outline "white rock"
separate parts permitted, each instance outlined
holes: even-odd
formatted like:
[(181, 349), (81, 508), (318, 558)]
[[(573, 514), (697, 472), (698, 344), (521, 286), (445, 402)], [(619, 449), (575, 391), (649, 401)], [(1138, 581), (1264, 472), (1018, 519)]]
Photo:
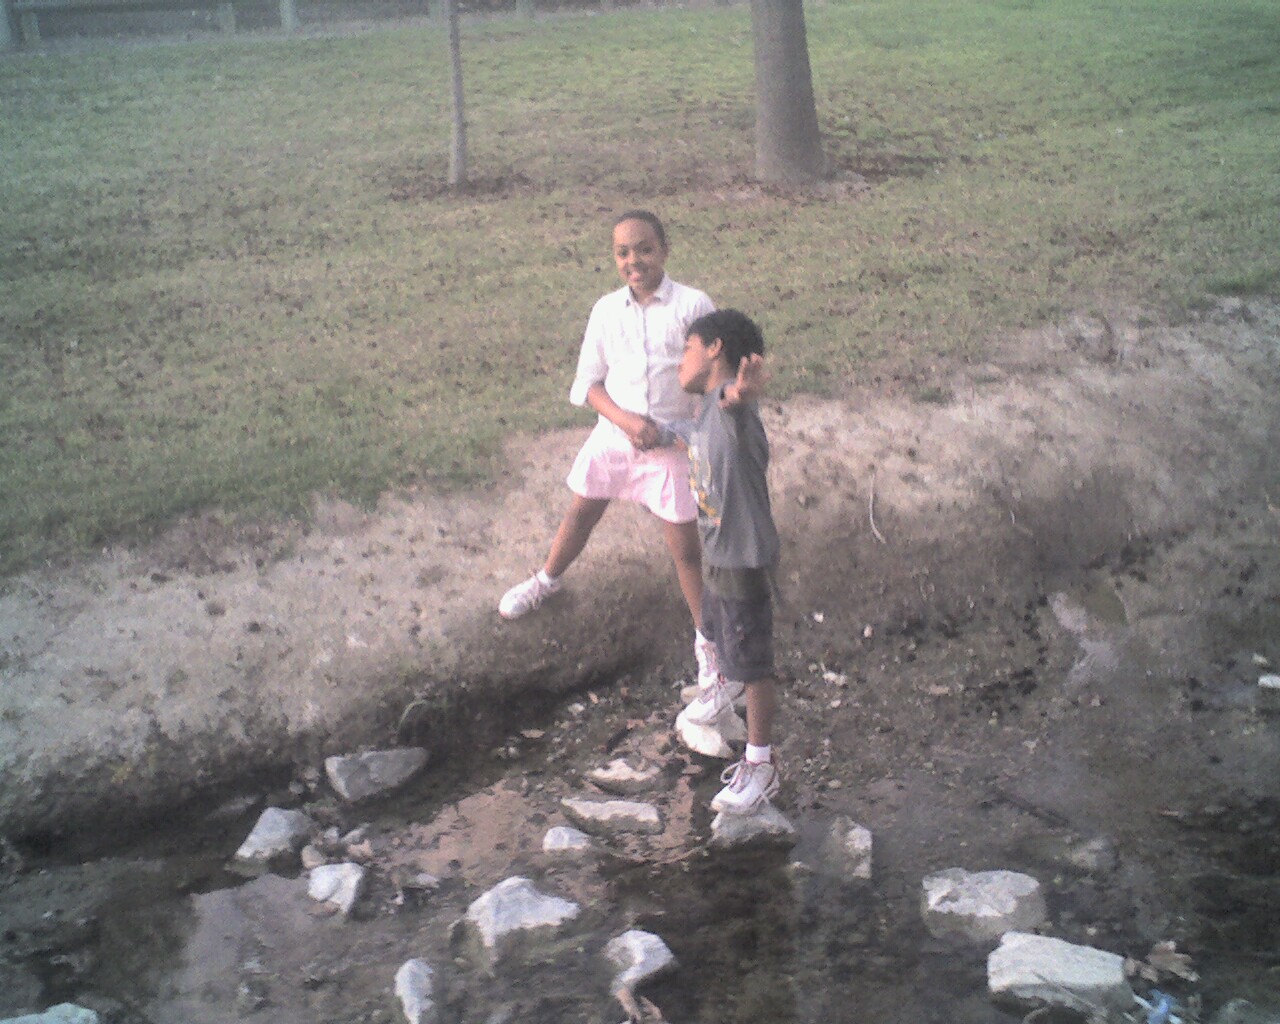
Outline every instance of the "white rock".
[(678, 738), (689, 749), (704, 756), (733, 761), (737, 756), (730, 744), (746, 742), (746, 724), (737, 713), (724, 714), (713, 726), (698, 725), (687, 721), (687, 707), (676, 719), (676, 730)]
[(52, 1007), (41, 1013), (3, 1019), (0, 1024), (99, 1024), (100, 1018), (96, 1012), (70, 1003), (64, 1003)]
[(1007, 871), (970, 872), (957, 868), (932, 874), (923, 880), (922, 914), (927, 928), (934, 937), (957, 935), (976, 941), (992, 941), (1006, 932), (1037, 927), (1045, 921), (1046, 909), (1040, 883), (1028, 875)]
[(771, 803), (767, 801), (753, 814), (728, 814), (721, 812), (712, 820), (710, 844), (713, 848), (727, 849), (756, 844), (794, 845), (796, 838), (796, 830), (789, 820)]
[(675, 966), (675, 957), (662, 939), (655, 934), (640, 930), (632, 929), (614, 938), (605, 946), (604, 955), (613, 965), (622, 969), (611, 982), (611, 991), (615, 993), (624, 988), (633, 989), (643, 982)]
[(653, 805), (636, 801), (618, 800), (598, 800), (578, 798), (563, 798), (561, 805), (567, 816), (579, 827), (591, 832), (639, 832), (653, 834), (662, 832), (663, 824), (658, 809)]
[(1055, 938), (1014, 931), (1004, 934), (1000, 944), (988, 957), (988, 987), (992, 998), (1022, 1007), (1033, 1007), (1047, 1004), (1065, 1007), (1086, 1014), (1101, 1008), (1116, 1013), (1133, 1009), (1133, 992), (1125, 976), (1123, 958), (1110, 952), (1072, 944)]
[(1245, 999), (1237, 998), (1229, 1001), (1221, 1007), (1211, 1020), (1210, 1024), (1280, 1024), (1280, 1010), (1265, 1011)]
[(1280, 710), (1280, 675), (1268, 674), (1260, 677), (1258, 681), (1258, 702), (1261, 707), (1268, 710)]
[(312, 870), (309, 877), (308, 894), (314, 900), (331, 903), (339, 908), (344, 915), (349, 915), (363, 892), (367, 877), (366, 868), (352, 862), (318, 866)]
[(419, 746), (368, 752), (361, 754), (329, 757), (325, 761), (326, 776), (334, 790), (345, 800), (355, 802), (389, 792), (406, 783), (423, 769), (428, 759), (428, 752)]
[(580, 914), (581, 908), (574, 902), (539, 892), (527, 878), (516, 876), (505, 880), (475, 900), (468, 908), (464, 920), (479, 940), (482, 958), (487, 967), (491, 967), (523, 945), (557, 935)]
[(313, 844), (308, 844), (302, 848), (301, 855), (301, 863), (303, 868), (309, 871), (327, 863), (327, 857)]
[(827, 868), (848, 879), (869, 880), (872, 875), (873, 835), (868, 829), (855, 823), (851, 819), (841, 816), (833, 821), (827, 838), (822, 845), (822, 859)]
[(279, 861), (295, 856), (306, 841), (314, 826), (312, 820), (302, 811), (269, 807), (263, 811), (250, 833), (233, 857), (233, 865), (241, 870), (262, 871)]
[(434, 996), (434, 977), (432, 969), (426, 961), (419, 959), (411, 959), (402, 964), (395, 974), (395, 995), (399, 1000), (408, 1024), (434, 1024), (437, 1018)]
[(1088, 873), (1102, 873), (1114, 870), (1118, 862), (1118, 858), (1114, 845), (1104, 837), (1097, 837), (1073, 846), (1066, 851), (1065, 859), (1068, 864)]
[(542, 847), (544, 853), (570, 856), (583, 854), (592, 851), (594, 847), (591, 837), (581, 830), (565, 826), (553, 826), (544, 837)]
[(653, 788), (661, 779), (661, 771), (657, 765), (647, 765), (638, 771), (621, 758), (610, 761), (607, 766), (595, 769), (588, 773), (588, 780), (597, 786), (607, 791), (624, 795), (633, 795)]

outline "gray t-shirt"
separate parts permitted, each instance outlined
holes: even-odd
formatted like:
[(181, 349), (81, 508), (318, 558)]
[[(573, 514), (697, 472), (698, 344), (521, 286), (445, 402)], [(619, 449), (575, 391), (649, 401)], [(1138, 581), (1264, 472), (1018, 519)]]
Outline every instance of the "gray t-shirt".
[(691, 484), (699, 509), (698, 520), (706, 576), (716, 576), (715, 570), (770, 569), (776, 564), (779, 550), (778, 535), (772, 517), (767, 484), (769, 449), (767, 437), (756, 405), (752, 403), (730, 409), (720, 408), (723, 386), (704, 395), (688, 436)]

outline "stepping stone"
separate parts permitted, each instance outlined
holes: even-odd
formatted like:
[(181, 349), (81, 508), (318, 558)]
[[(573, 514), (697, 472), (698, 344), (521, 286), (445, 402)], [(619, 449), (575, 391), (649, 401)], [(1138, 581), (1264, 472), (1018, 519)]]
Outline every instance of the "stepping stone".
[(69, 1003), (55, 1005), (42, 1013), (4, 1019), (0, 1024), (99, 1024), (100, 1018), (97, 1012)]
[(633, 928), (611, 940), (604, 949), (604, 956), (613, 965), (622, 969), (614, 978), (611, 984), (611, 991), (615, 993), (622, 989), (632, 990), (645, 981), (674, 967), (676, 963), (675, 957), (662, 939), (655, 934)]
[(478, 898), (469, 906), (463, 921), (478, 941), (480, 958), (486, 969), (492, 970), (499, 962), (524, 947), (557, 937), (581, 912), (580, 906), (572, 901), (540, 893), (529, 879), (517, 876), (505, 880)]
[(1094, 1014), (1099, 1008), (1119, 1014), (1134, 1007), (1133, 992), (1125, 976), (1124, 957), (1095, 948), (1075, 945), (1059, 939), (1011, 930), (1003, 936), (999, 945), (988, 957), (988, 987), (992, 999), (1022, 1008), (1035, 1008), (1046, 1005), (1065, 1007), (1083, 1014)]
[(395, 993), (409, 1024), (435, 1024), (438, 1018), (434, 997), (434, 974), (429, 964), (422, 959), (410, 959), (399, 968), (395, 976)]
[(292, 859), (306, 843), (314, 827), (312, 820), (302, 811), (269, 807), (262, 812), (250, 833), (233, 857), (232, 867), (241, 872), (251, 874), (264, 872), (273, 866)]
[(756, 812), (747, 815), (719, 813), (712, 822), (710, 844), (712, 848), (726, 850), (759, 845), (793, 846), (796, 841), (796, 830), (792, 823), (771, 803), (766, 800)]
[(405, 784), (425, 767), (429, 753), (421, 747), (407, 747), (390, 750), (366, 752), (361, 754), (329, 757), (324, 761), (326, 774), (330, 784), (340, 797), (350, 802), (356, 802), (387, 793)]
[(638, 770), (632, 767), (624, 759), (611, 760), (607, 766), (595, 769), (588, 773), (588, 780), (600, 788), (610, 792), (625, 795), (634, 795), (651, 789), (660, 783), (662, 776), (661, 769), (655, 765), (647, 765)]
[(663, 832), (663, 823), (658, 809), (650, 804), (635, 801), (619, 800), (598, 800), (578, 798), (563, 798), (560, 803), (567, 816), (582, 829), (598, 834), (602, 833), (637, 832), (649, 834), (657, 834)]
[(872, 878), (873, 835), (868, 829), (855, 823), (847, 817), (841, 815), (833, 821), (820, 848), (820, 863), (831, 874), (845, 879), (868, 880)]
[(590, 853), (595, 849), (594, 843), (589, 835), (581, 830), (565, 826), (556, 826), (548, 830), (544, 837), (542, 848), (544, 853), (568, 857), (579, 856)]
[(958, 867), (927, 876), (923, 881), (922, 912), (927, 929), (936, 938), (957, 935), (975, 941), (992, 941), (1009, 931), (1022, 931), (1037, 927), (1046, 919), (1046, 906), (1039, 881), (1027, 875), (1010, 871), (969, 872)]
[(351, 863), (316, 866), (309, 875), (308, 894), (312, 899), (333, 904), (345, 915), (349, 915), (363, 893), (367, 877), (367, 870), (360, 865)]

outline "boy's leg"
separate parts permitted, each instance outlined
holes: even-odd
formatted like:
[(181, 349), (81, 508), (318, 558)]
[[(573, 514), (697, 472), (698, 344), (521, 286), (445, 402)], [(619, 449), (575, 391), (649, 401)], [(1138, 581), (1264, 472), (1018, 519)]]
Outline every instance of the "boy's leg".
[(747, 742), (753, 746), (766, 747), (771, 743), (772, 727), (777, 708), (777, 687), (773, 678), (746, 683), (746, 710), (748, 738)]
[(777, 792), (779, 787), (779, 776), (770, 752), (762, 754), (765, 760), (754, 760), (751, 756), (753, 748), (770, 748), (773, 719), (777, 708), (776, 682), (770, 677), (746, 683), (747, 708), (748, 755), (723, 773), (721, 779), (726, 785), (711, 801), (712, 810), (728, 814), (749, 814), (755, 812)]
[(501, 599), (498, 606), (499, 613), (506, 619), (519, 618), (535, 610), (552, 594), (559, 589), (559, 578), (584, 548), (590, 535), (608, 506), (608, 499), (588, 499), (575, 494), (553, 540), (550, 552), (542, 570), (508, 590)]

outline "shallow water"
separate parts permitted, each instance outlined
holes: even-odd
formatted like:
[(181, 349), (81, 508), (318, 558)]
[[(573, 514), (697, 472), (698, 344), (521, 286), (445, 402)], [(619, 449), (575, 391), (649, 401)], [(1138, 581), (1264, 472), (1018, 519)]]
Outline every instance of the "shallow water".
[[(790, 687), (782, 806), (800, 830), (795, 849), (726, 855), (705, 848), (719, 767), (673, 746), (668, 723), (672, 686), (646, 691), (636, 682), (571, 699), (496, 749), (436, 770), (372, 811), (339, 806), (318, 787), (306, 798), (309, 812), (344, 831), (366, 823), (374, 853), (368, 890), (350, 920), (309, 899), (304, 876), (242, 880), (224, 869), (263, 804), (214, 820), (192, 812), (110, 845), (111, 856), (86, 849), (29, 851), (31, 867), (0, 890), (0, 1015), (67, 1000), (109, 1011), (111, 1024), (391, 1024), (404, 1019), (392, 995), (394, 971), (412, 956), (437, 967), (446, 1024), (617, 1022), (624, 1017), (599, 952), (609, 939), (634, 926), (657, 933), (675, 953), (680, 968), (641, 989), (673, 1024), (1008, 1024), (1024, 1015), (992, 1005), (986, 993), (986, 947), (930, 937), (919, 912), (922, 875), (947, 867), (1024, 870), (1046, 887), (1051, 935), (1141, 958), (1159, 940), (1175, 940), (1194, 956), (1200, 982), (1166, 987), (1216, 1006), (1235, 996), (1264, 1001), (1280, 989), (1280, 896), (1274, 840), (1280, 803), (1254, 797), (1200, 807), (1134, 736), (1207, 744), (1202, 761), (1268, 751), (1268, 723), (1241, 711), (1228, 682), (1187, 683), (1190, 715), (1222, 712), (1209, 727), (1185, 716), (1176, 731), (1149, 715), (1170, 693), (1148, 682), (1143, 645), (1126, 638), (1120, 596), (1102, 579), (1022, 614), (1022, 629), (994, 622), (986, 648), (1000, 667), (1014, 637), (1038, 669), (1015, 677), (969, 668), (964, 686), (936, 686), (955, 667), (957, 643), (929, 645), (915, 632), (882, 654), (897, 680), (893, 692), (835, 687), (819, 673)], [(610, 853), (588, 863), (552, 861), (540, 850), (546, 829), (563, 821), (559, 798), (584, 791), (585, 772), (623, 754), (662, 766), (662, 784), (650, 795), (666, 820), (661, 836), (618, 838)], [(477, 895), (516, 873), (583, 906), (583, 915), (567, 936), (487, 975), (451, 937), (451, 927)], [(824, 851), (832, 824), (850, 815), (872, 830), (876, 841), (874, 881), (847, 879)], [(1069, 866), (1069, 849), (1096, 834), (1114, 841), (1118, 865), (1092, 874)], [(442, 880), (435, 891), (415, 890), (404, 882), (425, 871)], [(1042, 639), (1051, 616), (1064, 628), (1057, 649)], [(1116, 652), (1104, 664), (1084, 640)], [(849, 718), (833, 717), (833, 694)], [(897, 714), (880, 718), (878, 697)]]

